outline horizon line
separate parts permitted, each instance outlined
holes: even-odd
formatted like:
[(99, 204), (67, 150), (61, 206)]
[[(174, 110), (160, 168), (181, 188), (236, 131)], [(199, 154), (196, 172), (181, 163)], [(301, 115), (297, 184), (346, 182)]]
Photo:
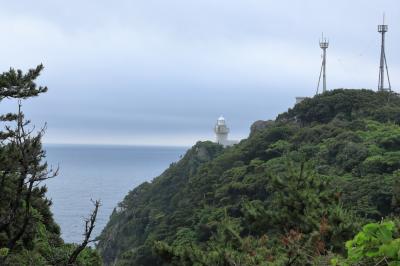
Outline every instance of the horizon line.
[(158, 147), (185, 148), (189, 148), (195, 145), (197, 143), (195, 143), (191, 145), (183, 145), (175, 144), (177, 145), (171, 144), (172, 145), (166, 144), (150, 144), (146, 143), (144, 144), (124, 143), (72, 143), (68, 142), (64, 143), (60, 142), (42, 142), (43, 146), (114, 146), (125, 147), (129, 146), (134, 147)]

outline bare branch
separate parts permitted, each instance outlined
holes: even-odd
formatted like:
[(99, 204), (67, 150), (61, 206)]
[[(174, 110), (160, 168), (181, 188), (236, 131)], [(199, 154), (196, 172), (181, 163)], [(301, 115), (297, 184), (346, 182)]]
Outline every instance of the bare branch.
[(94, 229), (97, 216), (98, 210), (101, 205), (100, 201), (99, 200), (93, 201), (92, 199), (92, 203), (94, 204), (94, 209), (89, 217), (85, 219), (85, 230), (83, 235), (84, 239), (80, 245), (74, 250), (70, 256), (68, 261), (68, 265), (74, 265), (78, 256), (85, 248), (90, 242), (94, 242), (96, 240), (90, 239), (93, 229)]

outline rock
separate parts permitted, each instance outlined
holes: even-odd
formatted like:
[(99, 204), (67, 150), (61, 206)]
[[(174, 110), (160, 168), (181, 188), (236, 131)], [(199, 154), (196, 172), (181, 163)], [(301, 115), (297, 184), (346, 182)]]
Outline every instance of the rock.
[(264, 129), (274, 124), (275, 122), (272, 120), (268, 120), (266, 121), (262, 120), (258, 120), (251, 125), (250, 130), (250, 135), (252, 135), (256, 132)]

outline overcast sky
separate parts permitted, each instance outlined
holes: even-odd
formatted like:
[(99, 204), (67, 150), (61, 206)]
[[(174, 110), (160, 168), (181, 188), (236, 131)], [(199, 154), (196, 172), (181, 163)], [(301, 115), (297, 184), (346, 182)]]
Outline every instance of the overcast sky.
[[(161, 0), (129, 1), (69, 0), (27, 1), (0, 1), (0, 70), (5, 71), (11, 66), (25, 70), (42, 62), (46, 67), (38, 83), (49, 87), (48, 93), (25, 103), (24, 111), (36, 126), (48, 122), (48, 130), (44, 140), (48, 143), (146, 144), (157, 145), (190, 145), (201, 139), (213, 139), (212, 127), (220, 114), (224, 115), (231, 129), (231, 138), (242, 138), (248, 135), (250, 125), (256, 120), (273, 118), (293, 105), (295, 96), (311, 96), (315, 93), (321, 62), (321, 52), (318, 42), (322, 32), (330, 39), (327, 63), (328, 88), (377, 88), (380, 41), (377, 28), (385, 11), (389, 30), (387, 37), (387, 58), (393, 88), (398, 91), (400, 80), (400, 2), (396, 0), (353, 1), (345, 0), (328, 1), (211, 0)], [(0, 111), (15, 109), (15, 103), (2, 101)]]

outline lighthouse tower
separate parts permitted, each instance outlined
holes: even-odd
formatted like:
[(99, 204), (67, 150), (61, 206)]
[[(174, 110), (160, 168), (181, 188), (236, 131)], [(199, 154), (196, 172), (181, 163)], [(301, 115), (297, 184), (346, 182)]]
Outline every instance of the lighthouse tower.
[(224, 146), (225, 146), (229, 145), (228, 137), (229, 129), (226, 124), (225, 118), (222, 116), (221, 115), (218, 119), (216, 124), (214, 128), (214, 131), (216, 135), (216, 142)]

